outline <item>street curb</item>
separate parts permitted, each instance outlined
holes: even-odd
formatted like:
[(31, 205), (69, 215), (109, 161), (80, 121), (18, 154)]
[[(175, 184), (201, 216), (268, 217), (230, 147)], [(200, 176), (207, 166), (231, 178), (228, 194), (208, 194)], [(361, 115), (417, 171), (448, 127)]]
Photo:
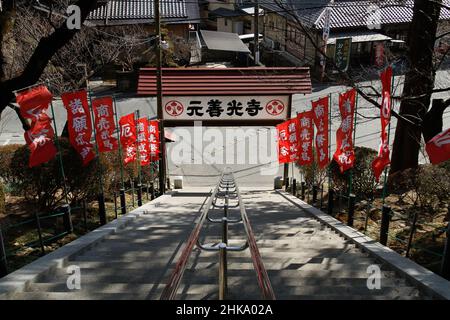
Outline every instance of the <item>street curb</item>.
[(416, 286), (425, 293), (435, 298), (439, 299), (450, 300), (450, 282), (429, 270), (421, 266), (409, 259), (403, 257), (391, 249), (382, 245), (376, 241), (359, 232), (327, 214), (284, 191), (274, 190), (279, 194), (296, 206), (310, 214), (319, 221), (332, 229), (346, 239), (350, 240), (354, 244), (360, 249), (375, 258), (385, 263)]
[(0, 279), (0, 300), (7, 299), (11, 297), (14, 293), (25, 291), (27, 287), (30, 283), (35, 282), (41, 278), (52, 274), (58, 268), (62, 268), (70, 259), (87, 251), (103, 241), (107, 237), (126, 227), (137, 218), (147, 213), (147, 211), (151, 206), (161, 202), (172, 196), (173, 192), (167, 192), (166, 194), (155, 199), (117, 219), (84, 235), (56, 250), (11, 273)]

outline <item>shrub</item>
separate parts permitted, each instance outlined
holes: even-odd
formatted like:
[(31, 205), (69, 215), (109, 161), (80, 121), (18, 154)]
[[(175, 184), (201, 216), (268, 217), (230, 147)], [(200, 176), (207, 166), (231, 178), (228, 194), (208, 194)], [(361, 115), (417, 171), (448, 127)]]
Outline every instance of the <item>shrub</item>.
[(14, 180), (14, 176), (12, 175), (11, 168), (11, 161), (13, 157), (15, 152), (22, 146), (20, 145), (14, 144), (12, 145), (0, 146), (0, 177), (4, 183), (8, 188), (13, 184)]
[(449, 191), (450, 189), (450, 171), (446, 165), (442, 166), (438, 166), (428, 164), (424, 165), (421, 165), (417, 168), (408, 169), (394, 174), (390, 177), (390, 191), (398, 194), (402, 200), (408, 199), (411, 203), (411, 204), (425, 210), (423, 210), (432, 214), (437, 210), (448, 204), (450, 199)]
[(73, 203), (83, 198), (93, 198), (97, 193), (98, 186), (97, 169), (97, 161), (92, 161), (87, 167), (83, 167), (81, 160), (78, 154), (70, 145), (66, 138), (59, 138), (59, 144), (62, 152), (61, 152), (66, 184), (62, 178), (62, 172), (58, 156), (47, 163), (29, 169), (28, 162), (30, 153), (27, 145), (25, 145), (17, 149), (14, 154), (10, 165), (14, 188), (24, 197), (29, 201), (35, 202), (38, 206), (39, 210), (46, 210), (53, 209), (65, 201), (65, 197), (64, 188), (67, 187), (67, 194), (69, 202)]
[(300, 166), (297, 164), (295, 165), (299, 167), (300, 173), (302, 173), (304, 180), (308, 188), (313, 188), (312, 187), (315, 183), (317, 186), (321, 186), (325, 181), (327, 177), (328, 168), (326, 167), (322, 169), (319, 168), (318, 164), (315, 150), (313, 148), (313, 153), (314, 159), (312, 164), (310, 165), (304, 166)]
[(371, 198), (374, 196), (374, 192), (377, 186), (372, 170), (372, 163), (377, 155), (376, 151), (372, 149), (363, 147), (355, 147), (355, 161), (353, 169), (347, 171), (342, 174), (337, 163), (333, 160), (330, 165), (331, 167), (332, 179), (334, 187), (343, 191), (348, 189), (350, 174), (352, 175), (352, 192), (362, 198)]

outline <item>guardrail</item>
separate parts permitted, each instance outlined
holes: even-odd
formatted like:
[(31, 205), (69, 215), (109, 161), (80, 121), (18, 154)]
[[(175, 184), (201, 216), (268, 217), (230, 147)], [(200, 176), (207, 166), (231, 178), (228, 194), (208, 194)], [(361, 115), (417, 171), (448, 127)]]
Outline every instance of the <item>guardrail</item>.
[[(355, 194), (349, 194), (340, 190), (337, 191), (329, 186), (327, 198), (326, 212), (331, 216), (336, 217), (339, 215), (346, 217), (346, 222), (348, 226), (353, 227), (354, 225), (356, 208), (359, 204), (359, 208), (363, 207), (364, 215), (358, 220), (363, 221), (362, 232), (366, 234), (368, 230), (369, 217), (371, 210), (376, 209), (380, 212), (381, 216), (379, 223), (378, 238), (379, 242), (385, 246), (389, 245), (401, 249), (406, 258), (410, 258), (412, 249), (420, 250), (430, 255), (437, 257), (435, 264), (440, 264), (439, 273), (446, 279), (450, 280), (450, 223), (445, 227), (437, 227), (422, 221), (420, 225), (428, 225), (435, 228), (433, 232), (433, 238), (446, 233), (445, 244), (442, 252), (437, 252), (418, 244), (414, 243), (418, 222), (418, 213), (416, 210), (411, 219), (403, 219), (405, 227), (408, 227), (406, 235), (401, 237), (390, 234), (390, 225), (395, 214), (400, 215), (389, 206), (385, 204), (377, 206), (373, 204), (375, 198), (364, 199), (365, 203), (361, 203), (362, 199), (358, 198)], [(310, 203), (309, 193), (306, 198), (307, 187), (305, 182), (301, 182), (299, 195), (296, 179), (294, 179), (291, 188), (287, 188), (293, 195), (300, 198), (322, 210), (323, 209), (323, 185), (317, 190), (321, 190), (320, 206), (317, 199), (317, 191), (313, 191), (313, 198)]]
[[(219, 299), (223, 300), (227, 298), (228, 289), (227, 272), (227, 252), (234, 252), (243, 251), (249, 248), (256, 273), (259, 287), (260, 287), (263, 299), (271, 300), (275, 300), (275, 296), (266, 270), (259, 252), (250, 222), (248, 218), (242, 198), (232, 173), (224, 171), (221, 176), (217, 185), (211, 195), (199, 219), (190, 236), (178, 262), (160, 298), (162, 300), (172, 300), (176, 298), (177, 291), (182, 279), (189, 258), (195, 245), (202, 250), (207, 251), (215, 251), (219, 252)], [(220, 243), (213, 245), (204, 245), (199, 242), (199, 235), (205, 221), (222, 224), (222, 239)], [(240, 246), (228, 246), (228, 224), (243, 223), (246, 234), (246, 242)], [(213, 208), (223, 209), (223, 217), (220, 219), (214, 219), (209, 216), (209, 212)], [(240, 208), (240, 218), (236, 219), (232, 219), (228, 218), (229, 208)], [(223, 199), (224, 205), (217, 205), (217, 199)], [(237, 199), (236, 205), (230, 205), (230, 199)]]

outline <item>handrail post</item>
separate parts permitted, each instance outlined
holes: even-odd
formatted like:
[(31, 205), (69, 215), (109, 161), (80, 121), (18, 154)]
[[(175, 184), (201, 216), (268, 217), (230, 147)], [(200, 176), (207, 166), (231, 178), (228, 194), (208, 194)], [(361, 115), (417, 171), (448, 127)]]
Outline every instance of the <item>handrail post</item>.
[(331, 188), (329, 188), (328, 193), (328, 207), (327, 211), (328, 215), (332, 216), (333, 215), (334, 203), (334, 190)]
[(302, 181), (301, 184), (301, 200), (305, 200), (305, 196), (306, 182)]
[(137, 201), (138, 207), (141, 207), (143, 203), (142, 202), (142, 184), (139, 183), (137, 186)]
[(353, 227), (354, 223), (354, 219), (355, 205), (356, 196), (354, 194), (350, 194), (349, 196), (348, 203), (348, 216), (347, 225), (351, 227)]
[(390, 219), (391, 209), (388, 205), (383, 205), (382, 212), (382, 217), (380, 231), (380, 243), (385, 246), (387, 245)]
[(125, 194), (125, 190), (126, 189), (122, 188), (120, 190), (120, 200), (121, 210), (121, 214), (124, 215), (127, 213), (126, 200)]
[(70, 206), (67, 204), (66, 204), (62, 206), (63, 213), (64, 213), (63, 217), (64, 225), (66, 232), (71, 233), (73, 232), (73, 226), (71, 217), (71, 213)]
[(227, 254), (226, 250), (227, 245), (224, 243), (220, 243), (219, 246), (219, 296), (219, 300), (225, 300), (227, 295)]
[(155, 198), (155, 193), (154, 182), (151, 182), (150, 187), (150, 194), (151, 198), (149, 199), (154, 200)]
[(7, 262), (7, 259), (5, 247), (4, 240), (1, 228), (1, 225), (0, 228), (0, 279), (8, 274)]
[(134, 209), (135, 205), (135, 193), (134, 182), (132, 179), (130, 182), (131, 188), (132, 202), (132, 206)]
[(292, 193), (296, 198), (297, 192), (297, 182), (295, 178), (294, 177), (292, 184)]
[(40, 244), (42, 255), (45, 255), (45, 249), (43, 241), (42, 232), (39, 215), (36, 211), (35, 216), (38, 232), (39, 242)]
[(101, 225), (105, 225), (107, 223), (106, 212), (105, 200), (104, 193), (99, 193), (98, 196), (99, 214), (100, 223)]
[(313, 189), (312, 192), (313, 190), (312, 194), (313, 192), (312, 199), (312, 203), (314, 206), (317, 202), (318, 188), (316, 184), (314, 184), (312, 188)]

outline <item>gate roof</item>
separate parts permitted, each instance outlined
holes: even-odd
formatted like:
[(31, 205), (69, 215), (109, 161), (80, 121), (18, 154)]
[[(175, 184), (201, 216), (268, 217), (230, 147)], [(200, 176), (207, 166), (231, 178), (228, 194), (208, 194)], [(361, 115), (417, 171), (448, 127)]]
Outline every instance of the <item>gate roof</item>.
[[(163, 68), (162, 73), (163, 91), (163, 95), (168, 96), (223, 95), (278, 95), (307, 94), (311, 93), (312, 88), (310, 74), (310, 69), (307, 67), (253, 67), (249, 68)], [(137, 95), (156, 96), (157, 91), (156, 80), (156, 68), (142, 68), (140, 70)]]

